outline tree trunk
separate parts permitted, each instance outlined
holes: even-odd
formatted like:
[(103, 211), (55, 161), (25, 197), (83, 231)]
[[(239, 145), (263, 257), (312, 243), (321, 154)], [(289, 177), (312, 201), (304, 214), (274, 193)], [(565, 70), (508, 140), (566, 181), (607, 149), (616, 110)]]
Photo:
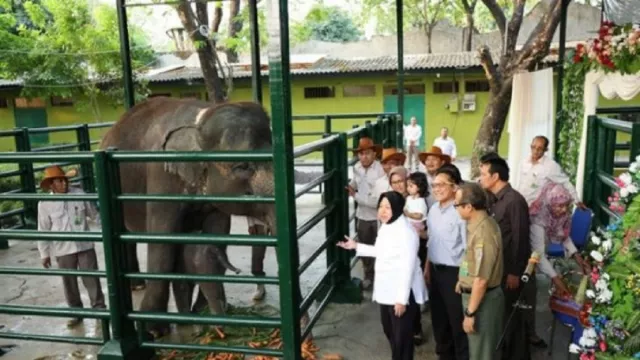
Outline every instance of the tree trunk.
[(473, 13), (469, 13), (467, 12), (466, 14), (467, 26), (465, 30), (464, 37), (464, 47), (463, 51), (468, 51), (466, 52), (472, 51), (473, 32), (475, 27), (473, 16)]
[(220, 78), (216, 64), (217, 56), (214, 41), (209, 38), (210, 33), (205, 36), (199, 32), (199, 28), (200, 24), (208, 24), (208, 19), (206, 7), (206, 3), (196, 3), (198, 17), (193, 11), (188, 1), (184, 0), (177, 7), (178, 14), (185, 29), (188, 33), (197, 51), (209, 100), (215, 103), (220, 103), (225, 101), (225, 95), (222, 82)]
[(432, 53), (432, 28), (428, 25), (426, 25), (425, 28), (425, 34), (427, 38), (427, 53), (430, 54)]
[[(231, 0), (229, 3), (229, 12), (228, 37), (231, 38), (235, 38), (240, 31), (242, 30), (243, 26), (243, 22), (238, 16), (240, 8), (240, 0)], [(227, 48), (225, 51), (227, 58), (227, 63), (237, 63), (239, 60), (238, 55), (236, 50)]]

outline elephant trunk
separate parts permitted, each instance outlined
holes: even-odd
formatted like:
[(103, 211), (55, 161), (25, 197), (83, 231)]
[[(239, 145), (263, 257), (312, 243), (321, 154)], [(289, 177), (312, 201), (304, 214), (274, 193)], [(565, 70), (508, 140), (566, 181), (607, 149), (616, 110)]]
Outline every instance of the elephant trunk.
[(216, 253), (218, 260), (222, 266), (229, 270), (234, 272), (237, 274), (241, 273), (241, 270), (232, 265), (228, 259), (227, 255), (221, 251), (217, 251)]
[[(273, 167), (273, 163), (266, 163), (260, 165), (254, 175), (250, 182), (250, 185), (253, 193), (257, 195), (274, 196), (275, 192), (275, 187)], [(265, 223), (269, 228), (271, 234), (275, 236), (277, 234), (276, 215), (276, 208), (275, 204), (264, 204), (256, 207), (257, 212), (256, 217)]]

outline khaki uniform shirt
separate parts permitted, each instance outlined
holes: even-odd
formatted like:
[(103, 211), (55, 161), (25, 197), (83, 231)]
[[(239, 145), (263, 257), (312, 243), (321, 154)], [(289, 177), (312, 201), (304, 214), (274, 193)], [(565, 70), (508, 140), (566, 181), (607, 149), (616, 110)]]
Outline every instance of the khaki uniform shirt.
[(486, 213), (474, 222), (469, 222), (467, 226), (467, 246), (459, 272), (459, 281), (462, 288), (471, 289), (475, 276), (488, 280), (487, 287), (492, 288), (500, 285), (503, 275), (502, 242), (500, 229), (496, 221)]

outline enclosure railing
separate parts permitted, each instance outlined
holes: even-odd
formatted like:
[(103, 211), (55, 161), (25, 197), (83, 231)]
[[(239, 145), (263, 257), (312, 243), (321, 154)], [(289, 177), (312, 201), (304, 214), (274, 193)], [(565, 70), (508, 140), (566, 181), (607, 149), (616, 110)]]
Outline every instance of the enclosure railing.
[[(0, 338), (103, 345), (99, 355), (99, 359), (149, 359), (157, 349), (166, 349), (278, 356), (288, 353), (300, 353), (301, 343), (309, 334), (329, 302), (357, 302), (361, 300), (360, 286), (351, 279), (350, 252), (337, 248), (334, 244), (349, 232), (349, 202), (344, 187), (348, 180), (349, 155), (346, 139), (366, 135), (373, 136), (377, 141), (396, 146), (398, 118), (393, 120), (386, 119), (345, 133), (327, 135), (322, 139), (294, 149), (294, 157), (304, 156), (313, 152), (322, 151), (324, 159), (324, 174), (295, 192), (298, 198), (320, 183), (325, 183), (324, 206), (297, 228), (291, 239), (282, 233), (276, 236), (254, 235), (146, 233), (133, 233), (125, 231), (122, 207), (125, 202), (133, 201), (274, 203), (277, 199), (267, 196), (228, 195), (224, 196), (172, 194), (126, 194), (120, 187), (119, 165), (128, 162), (188, 162), (273, 161), (272, 153), (240, 152), (198, 153), (188, 152), (134, 152), (111, 150), (80, 152), (0, 153), (0, 163), (18, 163), (22, 165), (37, 162), (65, 161), (95, 167), (97, 193), (55, 195), (39, 193), (18, 192), (0, 195), (0, 200), (47, 201), (81, 200), (98, 202), (100, 206), (101, 232), (49, 232), (25, 229), (0, 229), (0, 239), (51, 241), (86, 241), (103, 242), (105, 271), (86, 271), (59, 269), (37, 269), (18, 267), (1, 267), (0, 274), (49, 276), (66, 275), (106, 277), (108, 285), (108, 310), (0, 304), (0, 313), (21, 315), (94, 318), (103, 320), (103, 338), (84, 338), (42, 334), (24, 334), (0, 331)], [(286, 289), (287, 293), (298, 293), (299, 297), (293, 300), (295, 310), (288, 306), (291, 302), (281, 302), (280, 317), (258, 317), (165, 313), (134, 311), (129, 283), (131, 279), (207, 282), (268, 284), (291, 288), (292, 282), (286, 275), (300, 277), (322, 253), (326, 253), (326, 269), (303, 299), (301, 289)], [(196, 244), (253, 246), (272, 246), (278, 248), (278, 276), (204, 275), (169, 273), (131, 273), (126, 267), (126, 245), (131, 243)], [(148, 341), (142, 332), (142, 324), (150, 321), (158, 321), (171, 323), (290, 329), (294, 328), (302, 334), (299, 343), (284, 343), (281, 350), (240, 346), (165, 343)], [(297, 253), (298, 240), (323, 220), (325, 221), (325, 238), (307, 259), (301, 262), (289, 256)], [(300, 317), (295, 315), (307, 313), (315, 300), (319, 305), (304, 329), (300, 329)]]
[[(596, 108), (596, 115), (604, 116), (608, 116), (610, 118), (618, 118), (623, 117), (631, 115), (636, 117), (636, 121), (640, 121), (640, 107), (627, 106), (623, 107)], [(630, 152), (631, 146), (631, 141), (627, 141), (619, 142), (620, 139), (616, 139), (615, 151), (616, 155), (614, 158), (614, 168), (627, 168), (630, 164), (628, 160), (617, 161), (619, 152), (626, 153)], [(623, 121), (631, 122), (628, 119), (624, 120)], [(624, 155), (620, 154), (620, 158)]]
[(607, 199), (613, 191), (619, 189), (614, 177), (616, 138), (617, 133), (625, 133), (630, 134), (631, 138), (629, 149), (629, 158), (632, 163), (636, 156), (640, 155), (640, 123), (635, 123), (593, 115), (588, 118), (587, 139), (588, 139), (585, 163), (585, 182), (583, 200), (589, 207), (593, 209), (596, 221), (600, 224), (607, 224), (611, 220), (620, 217), (607, 206)]

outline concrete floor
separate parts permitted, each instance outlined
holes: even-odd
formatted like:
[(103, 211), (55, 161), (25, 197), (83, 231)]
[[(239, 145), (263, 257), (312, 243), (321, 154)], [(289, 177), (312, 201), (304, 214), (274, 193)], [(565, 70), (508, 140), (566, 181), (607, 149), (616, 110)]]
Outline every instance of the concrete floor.
[[(345, 359), (390, 359), (389, 347), (381, 329), (377, 304), (369, 302), (370, 293), (365, 293), (366, 300), (357, 305), (330, 304), (314, 329), (314, 339), (322, 352), (342, 354)], [(0, 280), (0, 304), (53, 306), (65, 307), (60, 277), (24, 276), (11, 276), (3, 275)], [(0, 338), (0, 345), (13, 344), (18, 346), (1, 358), (4, 360), (31, 360), (94, 359), (98, 347), (69, 344), (19, 341)], [(95, 336), (97, 327), (94, 320), (85, 320), (84, 325), (69, 331), (65, 325), (67, 319), (57, 318), (6, 315), (0, 313), (0, 326), (4, 325), (3, 331), (23, 333), (58, 335)], [(9, 250), (0, 251), (0, 266), (41, 267), (35, 242), (11, 241)], [(304, 261), (317, 247), (325, 237), (325, 227), (322, 221), (299, 241), (300, 262)], [(305, 195), (297, 200), (297, 221), (300, 225), (316, 212), (321, 202), (319, 195)], [(551, 316), (547, 306), (548, 296), (544, 290), (540, 290), (538, 298), (538, 334), (548, 340)], [(300, 278), (303, 295), (307, 293), (322, 274), (325, 267), (325, 258), (322, 254)], [(238, 305), (250, 305), (253, 285), (227, 284), (226, 289), (229, 302)], [(429, 314), (423, 314), (423, 327), (429, 338), (429, 342), (416, 350), (416, 359), (436, 359)], [(229, 256), (233, 264), (245, 273), (250, 273), (250, 248), (230, 246)], [(567, 355), (569, 331), (558, 327), (553, 359), (565, 359)], [(277, 286), (268, 286), (265, 304), (278, 308), (279, 298)], [(266, 274), (275, 274), (277, 267), (274, 251), (269, 249), (265, 262)], [(247, 225), (244, 217), (233, 217), (232, 224), (232, 233), (246, 233)], [(142, 269), (146, 269), (146, 245), (142, 244), (137, 247)], [(104, 268), (102, 244), (96, 244), (100, 268)], [(463, 175), (468, 175), (468, 162), (461, 160), (458, 164)], [(141, 300), (141, 291), (133, 294), (136, 308)], [(362, 272), (359, 263), (354, 270), (353, 276), (362, 277)], [(536, 359), (548, 358), (545, 351), (534, 354)], [(539, 288), (548, 289), (548, 282), (540, 278)], [(85, 290), (81, 287), (84, 303), (90, 303)], [(300, 171), (313, 171), (318, 169), (303, 167)], [(102, 279), (103, 291), (107, 294), (106, 282)], [(172, 299), (169, 311), (176, 311)]]

